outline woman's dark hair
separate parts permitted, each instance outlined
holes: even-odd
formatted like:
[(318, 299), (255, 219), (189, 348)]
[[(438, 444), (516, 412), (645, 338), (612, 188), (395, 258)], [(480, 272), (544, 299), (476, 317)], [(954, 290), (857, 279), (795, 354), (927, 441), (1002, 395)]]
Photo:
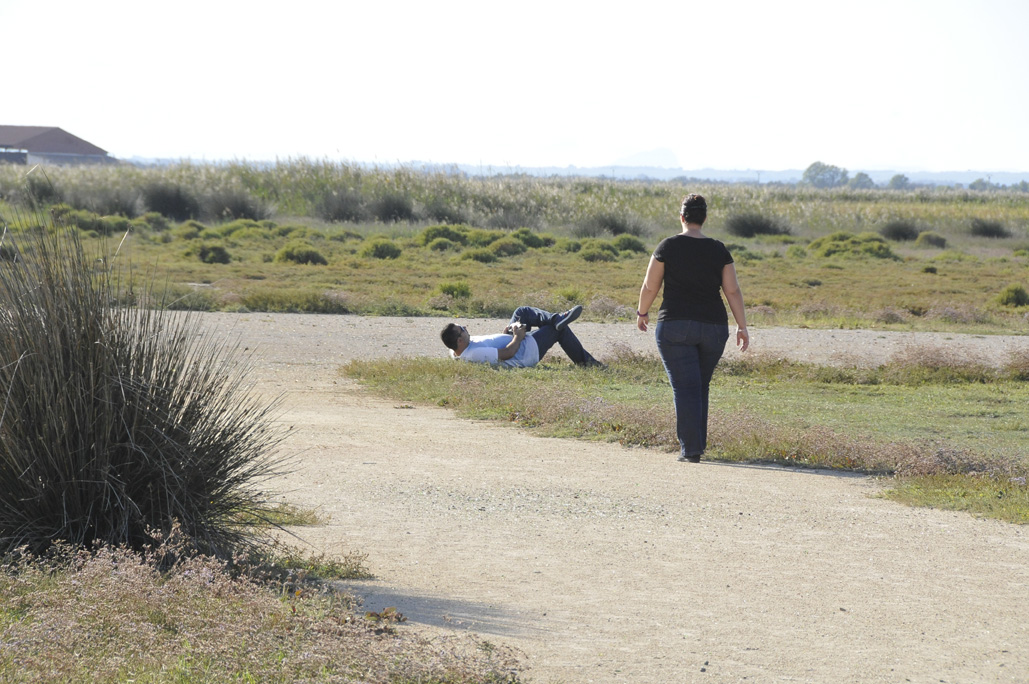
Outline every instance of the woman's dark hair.
[(707, 211), (707, 207), (705, 198), (698, 194), (689, 194), (682, 200), (680, 212), (680, 216), (688, 223), (703, 224), (706, 219)]
[(456, 351), (461, 333), (461, 327), (454, 323), (449, 323), (441, 332), (441, 339), (446, 347)]

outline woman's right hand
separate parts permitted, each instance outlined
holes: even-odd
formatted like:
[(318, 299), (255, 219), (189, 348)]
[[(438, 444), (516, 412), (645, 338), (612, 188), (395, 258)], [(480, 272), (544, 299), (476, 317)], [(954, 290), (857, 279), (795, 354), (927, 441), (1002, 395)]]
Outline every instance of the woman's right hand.
[(736, 334), (736, 343), (741, 352), (745, 352), (749, 346), (749, 334), (746, 327), (739, 328), (738, 326)]

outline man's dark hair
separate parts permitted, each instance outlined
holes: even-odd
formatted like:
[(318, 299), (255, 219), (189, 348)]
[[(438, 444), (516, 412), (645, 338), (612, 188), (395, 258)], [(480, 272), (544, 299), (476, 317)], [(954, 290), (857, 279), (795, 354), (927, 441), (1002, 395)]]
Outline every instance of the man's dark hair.
[(707, 211), (707, 207), (705, 198), (698, 194), (689, 194), (682, 200), (680, 212), (681, 217), (688, 223), (698, 224), (702, 225), (706, 219)]
[(458, 342), (462, 331), (461, 326), (454, 323), (449, 323), (441, 332), (441, 339), (445, 346), (452, 350), (457, 350)]

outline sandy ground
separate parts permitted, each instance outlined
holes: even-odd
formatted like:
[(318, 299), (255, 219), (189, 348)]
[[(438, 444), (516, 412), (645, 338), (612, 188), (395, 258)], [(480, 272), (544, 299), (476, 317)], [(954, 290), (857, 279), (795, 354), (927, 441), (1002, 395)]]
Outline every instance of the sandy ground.
[[(371, 611), (394, 605), (410, 619), (405, 629), (471, 632), (521, 650), (524, 676), (532, 682), (1029, 682), (1029, 533), (1026, 528), (943, 511), (912, 509), (875, 497), (881, 486), (869, 478), (713, 463), (679, 464), (670, 453), (533, 437), (511, 427), (459, 419), (443, 409), (409, 406), (373, 398), (339, 375), (340, 365), (353, 358), (442, 354), (438, 333), (444, 319), (370, 319), (347, 316), (207, 314), (205, 320), (258, 352), (257, 381), (260, 392), (284, 393), (285, 422), (297, 428), (285, 449), (296, 458), (297, 471), (272, 483), (279, 499), (318, 510), (326, 524), (299, 532), (314, 550), (365, 552), (375, 580), (348, 584)], [(993, 358), (1029, 344), (1028, 338), (847, 331), (753, 329), (754, 351), (822, 362), (873, 364), (910, 345), (933, 345)], [(629, 325), (575, 324), (585, 347), (602, 359), (621, 345), (653, 353), (653, 338)], [(465, 321), (474, 333), (500, 331), (503, 321)]]

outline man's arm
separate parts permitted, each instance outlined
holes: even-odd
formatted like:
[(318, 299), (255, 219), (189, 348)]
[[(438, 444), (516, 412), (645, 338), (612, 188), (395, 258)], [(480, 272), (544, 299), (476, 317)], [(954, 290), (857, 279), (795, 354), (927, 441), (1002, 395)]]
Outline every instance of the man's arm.
[(512, 341), (503, 348), (498, 349), (498, 361), (505, 361), (514, 357), (518, 351), (527, 332), (527, 328), (519, 322), (511, 326)]

